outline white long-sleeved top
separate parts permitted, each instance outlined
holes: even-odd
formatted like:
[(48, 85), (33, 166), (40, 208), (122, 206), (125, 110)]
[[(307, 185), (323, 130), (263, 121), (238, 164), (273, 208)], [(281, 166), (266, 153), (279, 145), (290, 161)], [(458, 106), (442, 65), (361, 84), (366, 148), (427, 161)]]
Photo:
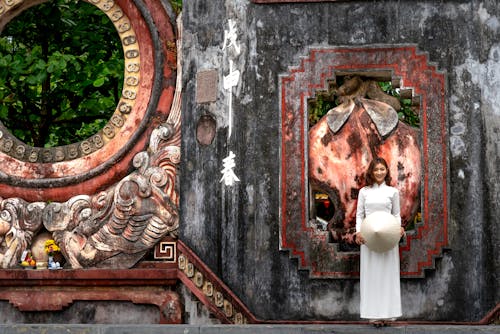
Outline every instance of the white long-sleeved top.
[[(360, 314), (361, 318), (370, 319), (390, 319), (402, 316), (401, 306), (399, 249), (398, 245), (386, 252), (382, 253), (373, 251), (364, 245), (360, 246)], [(377, 211), (383, 211), (392, 213), (401, 225), (399, 192), (396, 188), (383, 184), (376, 184), (362, 188), (358, 195), (358, 199), (356, 219), (356, 231), (359, 232), (364, 218), (370, 214)]]
[(383, 183), (379, 185), (377, 184), (370, 186), (363, 187), (358, 194), (358, 198), (356, 218), (356, 231), (360, 232), (361, 224), (365, 217), (376, 211), (382, 211), (390, 213), (395, 216), (401, 226), (399, 190)]

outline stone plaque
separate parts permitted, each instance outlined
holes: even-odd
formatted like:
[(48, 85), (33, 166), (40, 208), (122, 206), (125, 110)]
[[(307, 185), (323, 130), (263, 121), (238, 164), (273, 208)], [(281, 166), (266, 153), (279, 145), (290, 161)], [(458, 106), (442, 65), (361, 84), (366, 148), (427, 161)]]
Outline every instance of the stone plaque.
[(196, 103), (204, 103), (215, 102), (217, 97), (217, 86), (218, 71), (211, 69), (213, 70), (207, 70), (201, 71), (197, 73), (196, 82)]

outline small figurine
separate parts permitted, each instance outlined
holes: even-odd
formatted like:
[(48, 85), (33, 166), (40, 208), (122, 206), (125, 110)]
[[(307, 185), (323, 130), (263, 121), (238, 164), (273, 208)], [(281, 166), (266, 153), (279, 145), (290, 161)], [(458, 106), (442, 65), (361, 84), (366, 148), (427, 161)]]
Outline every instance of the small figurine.
[(53, 256), (49, 256), (48, 263), (48, 269), (61, 269), (60, 263), (55, 261), (54, 262)]

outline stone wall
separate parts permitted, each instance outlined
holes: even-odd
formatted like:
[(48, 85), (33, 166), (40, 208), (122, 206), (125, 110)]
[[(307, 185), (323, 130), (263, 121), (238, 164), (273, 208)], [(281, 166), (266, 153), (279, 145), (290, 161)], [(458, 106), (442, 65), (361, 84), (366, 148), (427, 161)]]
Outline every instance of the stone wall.
[[(180, 238), (221, 278), (258, 318), (269, 320), (359, 320), (359, 283), (357, 279), (311, 279), (308, 270), (300, 270), (298, 261), (287, 251), (280, 251), (280, 207), (282, 200), (280, 188), (281, 152), (280, 76), (299, 64), (310, 48), (414, 45), (446, 75), (445, 101), (447, 144), (446, 178), (449, 196), (446, 204), (448, 245), (436, 258), (435, 269), (426, 270), (424, 278), (402, 278), (403, 315), (406, 319), (446, 321), (478, 321), (494, 308), (500, 298), (498, 279), (500, 268), (499, 260), (500, 172), (500, 98), (497, 92), (500, 82), (500, 9), (496, 1), (349, 1), (310, 3), (257, 4), (247, 0), (218, 1), (190, 0), (183, 4), (183, 98)], [(224, 163), (230, 152), (234, 152), (235, 174), (240, 180), (227, 187), (221, 180)], [(200, 141), (200, 121), (208, 116), (216, 121), (214, 141)], [(212, 73), (215, 78), (205, 87), (199, 73)], [(240, 70), (238, 79), (229, 86), (226, 76)], [(232, 22), (237, 32), (230, 40)]]

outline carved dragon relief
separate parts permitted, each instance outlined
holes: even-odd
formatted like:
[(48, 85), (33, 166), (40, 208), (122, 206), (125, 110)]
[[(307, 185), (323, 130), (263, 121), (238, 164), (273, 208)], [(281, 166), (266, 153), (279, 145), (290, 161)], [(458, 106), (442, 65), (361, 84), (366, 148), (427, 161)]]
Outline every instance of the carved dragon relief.
[(151, 141), (160, 145), (150, 145), (150, 152), (142, 152), (136, 155), (133, 163), (137, 170), (120, 181), (116, 186), (93, 196), (77, 196), (64, 203), (50, 203), (44, 211), (44, 225), (52, 234), (72, 268), (86, 268), (90, 267), (105, 268), (129, 268), (136, 264), (145, 254), (150, 249), (167, 234), (175, 236), (178, 228), (178, 198), (175, 185), (176, 166), (179, 162), (180, 153), (178, 146), (170, 145), (169, 140), (175, 132), (170, 124), (164, 124), (153, 132)]
[(179, 224), (178, 213), (178, 194), (176, 188), (176, 179), (177, 167), (180, 161), (180, 141), (179, 126), (168, 123), (164, 123), (152, 132), (149, 150), (138, 153), (133, 160), (133, 165), (137, 169), (112, 187), (95, 195), (77, 195), (63, 203), (55, 202), (50, 203), (40, 202), (29, 203), (19, 198), (10, 198), (1, 200), (0, 225), (0, 268), (15, 268), (22, 252), (28, 248), (34, 235), (44, 226), (51, 234), (60, 247), (62, 253), (72, 268), (129, 268), (136, 264), (145, 254), (151, 248), (166, 235), (176, 236)]

